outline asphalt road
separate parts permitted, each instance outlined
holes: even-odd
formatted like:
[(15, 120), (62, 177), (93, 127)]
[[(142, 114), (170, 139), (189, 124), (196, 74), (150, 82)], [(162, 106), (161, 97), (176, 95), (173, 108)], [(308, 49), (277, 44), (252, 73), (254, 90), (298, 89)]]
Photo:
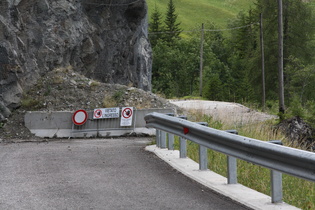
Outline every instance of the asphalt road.
[(186, 177), (172, 168), (153, 154), (144, 150), (144, 146), (148, 143), (148, 139), (142, 138), (133, 138), (129, 139), (71, 140), (54, 141), (47, 143), (20, 143), (0, 144), (0, 209), (46, 209), (77, 209), (87, 210), (94, 209), (185, 209), (229, 209), (248, 209), (228, 199), (217, 194)]

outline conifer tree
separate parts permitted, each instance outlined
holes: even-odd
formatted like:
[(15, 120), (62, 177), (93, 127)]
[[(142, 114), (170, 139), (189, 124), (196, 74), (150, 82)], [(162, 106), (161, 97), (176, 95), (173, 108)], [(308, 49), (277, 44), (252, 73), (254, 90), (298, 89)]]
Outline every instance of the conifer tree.
[(178, 15), (176, 14), (176, 10), (173, 0), (169, 0), (168, 6), (166, 14), (165, 22), (165, 31), (167, 32), (165, 35), (165, 41), (168, 41), (166, 42), (171, 43), (173, 39), (180, 39), (180, 37), (179, 37), (181, 29), (180, 28), (180, 24), (177, 20)]
[(156, 5), (151, 16), (151, 20), (149, 26), (149, 30), (151, 34), (149, 38), (150, 38), (150, 40), (152, 47), (156, 46), (158, 40), (162, 38), (162, 33), (161, 33), (163, 30), (162, 19), (162, 15), (158, 9)]

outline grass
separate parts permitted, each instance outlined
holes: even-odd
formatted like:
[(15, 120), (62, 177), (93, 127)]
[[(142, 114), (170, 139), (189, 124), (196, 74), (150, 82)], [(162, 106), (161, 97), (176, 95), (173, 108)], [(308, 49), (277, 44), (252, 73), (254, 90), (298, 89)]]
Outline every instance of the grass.
[[(202, 23), (212, 22), (216, 24), (220, 28), (226, 28), (229, 20), (235, 18), (238, 14), (242, 10), (246, 11), (251, 7), (256, 0), (199, 0), (195, 1), (191, 0), (173, 0), (176, 8), (176, 12), (178, 15), (178, 20), (181, 24), (182, 30), (190, 30), (194, 28), (199, 27), (200, 28)], [(156, 6), (163, 16), (163, 21), (167, 10), (167, 5), (170, 0), (147, 0), (148, 7), (149, 11), (149, 17), (151, 17), (152, 12)]]
[(38, 100), (26, 95), (23, 95), (23, 98), (21, 100), (21, 106), (25, 109), (32, 110), (34, 111), (39, 109), (43, 106), (41, 101)]
[[(283, 198), (284, 202), (303, 209), (315, 209), (315, 183), (298, 178), (289, 175), (283, 174)], [(271, 195), (270, 180), (270, 170), (241, 160), (237, 160), (238, 168), (238, 182), (248, 187), (256, 190), (270, 196)], [(266, 122), (254, 124), (238, 127), (239, 135), (267, 141), (268, 140), (275, 139), (282, 140), (285, 146), (292, 145), (282, 134), (274, 131), (274, 124), (271, 120)], [(227, 177), (227, 156), (221, 153), (208, 149), (208, 168), (213, 171), (223, 176)], [(204, 121), (208, 122), (210, 127), (222, 130), (227, 130), (232, 128), (220, 122), (213, 120), (212, 117), (201, 114), (192, 113), (193, 116), (188, 117), (189, 121), (193, 117), (195, 121)], [(187, 141), (187, 156), (197, 162), (199, 161), (199, 146), (191, 141)], [(176, 136), (174, 145), (175, 149), (179, 149), (179, 140)]]

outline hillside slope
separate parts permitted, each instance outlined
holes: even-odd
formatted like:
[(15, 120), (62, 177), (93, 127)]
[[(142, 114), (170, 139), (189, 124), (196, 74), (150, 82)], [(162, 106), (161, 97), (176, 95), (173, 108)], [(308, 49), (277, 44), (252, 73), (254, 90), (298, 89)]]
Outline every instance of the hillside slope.
[(24, 125), (24, 116), (26, 111), (42, 111), (46, 112), (59, 111), (74, 111), (79, 109), (92, 110), (98, 108), (133, 106), (137, 109), (154, 108), (170, 108), (175, 107), (166, 100), (150, 92), (144, 91), (144, 90), (117, 84), (102, 83), (86, 77), (70, 67), (66, 68), (57, 68), (43, 76), (39, 79), (36, 85), (32, 87), (29, 91), (25, 92), (21, 102), (21, 107), (13, 112), (11, 117), (6, 119), (6, 123), (0, 123), (0, 141), (10, 141), (13, 139), (22, 139), (27, 140), (32, 139), (36, 139)]
[[(178, 15), (178, 19), (181, 24), (182, 30), (189, 30), (196, 27), (200, 27), (202, 23), (211, 22), (215, 23), (218, 27), (222, 28), (226, 28), (226, 25), (229, 20), (236, 17), (239, 12), (243, 10), (245, 11), (249, 9), (254, 4), (255, 0), (173, 0), (176, 8), (176, 12)], [(148, 7), (149, 11), (149, 18), (156, 5), (158, 9), (164, 17), (167, 9), (167, 5), (170, 0), (147, 0)]]

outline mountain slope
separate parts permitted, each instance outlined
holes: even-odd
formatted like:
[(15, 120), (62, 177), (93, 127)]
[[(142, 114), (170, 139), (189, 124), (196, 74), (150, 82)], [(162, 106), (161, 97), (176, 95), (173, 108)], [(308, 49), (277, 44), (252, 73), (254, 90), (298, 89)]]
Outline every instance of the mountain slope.
[[(229, 20), (237, 16), (238, 13), (243, 10), (245, 11), (254, 5), (255, 0), (173, 0), (176, 8), (176, 12), (178, 15), (178, 19), (181, 24), (182, 30), (189, 30), (197, 27), (201, 27), (202, 23), (210, 22), (214, 22), (218, 27), (222, 28), (226, 28), (226, 25)], [(158, 9), (162, 14), (164, 19), (167, 8), (168, 0), (147, 0), (149, 11), (149, 19), (156, 5)]]

